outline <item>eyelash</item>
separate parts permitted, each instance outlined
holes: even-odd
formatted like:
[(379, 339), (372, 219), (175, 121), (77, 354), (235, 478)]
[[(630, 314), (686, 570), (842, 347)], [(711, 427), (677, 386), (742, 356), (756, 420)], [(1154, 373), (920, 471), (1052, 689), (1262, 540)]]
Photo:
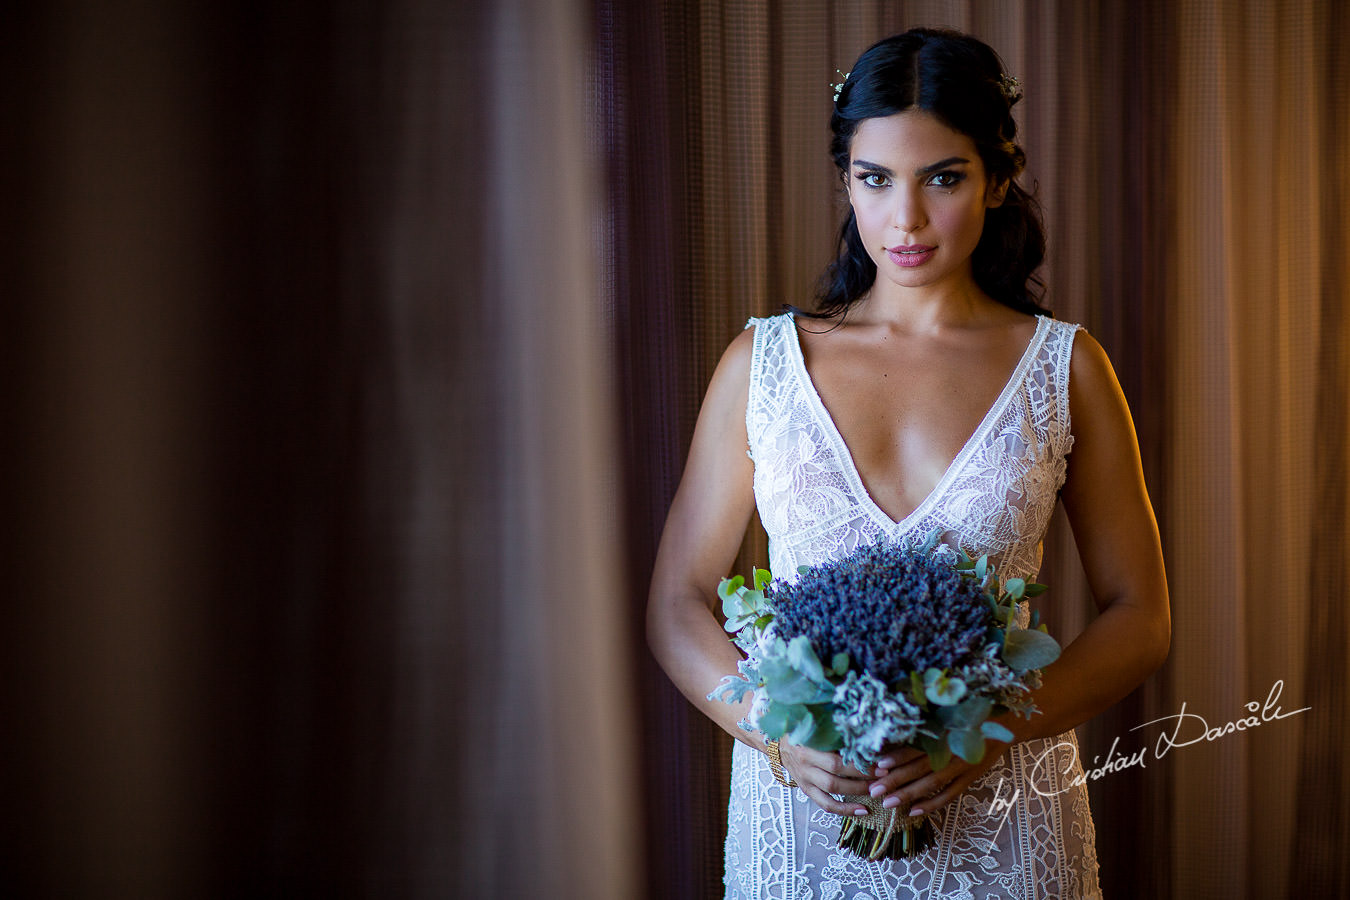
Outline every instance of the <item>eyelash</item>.
[[(935, 187), (945, 189), (952, 189), (965, 180), (965, 174), (953, 171), (941, 171), (930, 176), (928, 183)], [(887, 176), (879, 172), (862, 172), (855, 177), (867, 187), (874, 189), (884, 188), (888, 184), (873, 184), (870, 179), (880, 179), (888, 183)], [(950, 179), (945, 183), (938, 183), (939, 179)]]

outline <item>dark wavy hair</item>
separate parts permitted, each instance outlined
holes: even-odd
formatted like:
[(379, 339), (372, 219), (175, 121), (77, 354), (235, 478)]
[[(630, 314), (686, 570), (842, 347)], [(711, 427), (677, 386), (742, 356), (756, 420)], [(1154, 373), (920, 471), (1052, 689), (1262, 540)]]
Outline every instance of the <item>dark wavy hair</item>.
[[(1045, 237), (1038, 202), (1014, 180), (1025, 168), (1025, 153), (1016, 142), (1016, 126), (1011, 110), (1021, 94), (1005, 91), (1003, 66), (997, 54), (985, 43), (959, 32), (918, 28), (883, 40), (868, 48), (852, 67), (833, 106), (830, 152), (843, 180), (847, 184), (851, 141), (861, 121), (916, 109), (928, 112), (952, 129), (971, 138), (991, 179), (1009, 184), (1002, 205), (988, 209), (982, 234), (971, 258), (976, 285), (993, 299), (1020, 312), (1049, 314), (1041, 304), (1045, 286), (1035, 273), (1045, 257)], [(871, 288), (878, 272), (862, 241), (851, 207), (840, 230), (839, 255), (823, 274), (817, 295), (818, 316), (831, 316), (844, 311)]]

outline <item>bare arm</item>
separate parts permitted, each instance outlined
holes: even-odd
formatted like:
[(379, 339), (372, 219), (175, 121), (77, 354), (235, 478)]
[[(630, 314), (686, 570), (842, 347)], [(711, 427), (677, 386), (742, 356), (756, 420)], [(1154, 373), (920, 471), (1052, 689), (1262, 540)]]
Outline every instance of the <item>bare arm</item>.
[(748, 703), (735, 706), (705, 698), (726, 674), (735, 674), (740, 656), (715, 613), (716, 585), (730, 570), (754, 508), (752, 486), (753, 466), (746, 454), (747, 434), (745, 425), (752, 332), (745, 331), (731, 344), (715, 371), (698, 418), (684, 474), (670, 508), (656, 557), (647, 611), (647, 639), (655, 658), (687, 699), (735, 738), (756, 746), (754, 738), (735, 724), (748, 712)]
[[(1061, 495), (1099, 614), (1044, 673), (1044, 685), (1034, 693), (1040, 712), (1029, 720), (1007, 714), (999, 719), (1020, 740), (1059, 735), (1114, 705), (1163, 663), (1170, 645), (1170, 609), (1158, 529), (1145, 487), (1137, 440), (1127, 405), (1105, 351), (1088, 334), (1076, 337), (1071, 369), (1070, 408), (1074, 445)], [(887, 794), (887, 804), (932, 811), (950, 801), (993, 764), (1006, 746), (994, 743), (983, 762), (973, 767), (957, 759), (943, 771), (934, 774), (918, 753), (896, 754), (880, 761), (874, 791)]]
[[(747, 456), (746, 411), (748, 392), (752, 331), (739, 335), (724, 355), (712, 379), (698, 419), (685, 471), (669, 512), (657, 555), (647, 611), (647, 638), (654, 656), (685, 697), (729, 734), (757, 750), (764, 750), (764, 736), (738, 727), (750, 708), (748, 701), (736, 706), (706, 698), (726, 674), (736, 674), (740, 656), (715, 613), (717, 583), (729, 573), (754, 508), (752, 463)], [(866, 794), (867, 781), (845, 767), (837, 754), (827, 754), (785, 744), (781, 747), (784, 763), (809, 797), (826, 809), (845, 814), (856, 812), (856, 805), (840, 803), (828, 794)]]

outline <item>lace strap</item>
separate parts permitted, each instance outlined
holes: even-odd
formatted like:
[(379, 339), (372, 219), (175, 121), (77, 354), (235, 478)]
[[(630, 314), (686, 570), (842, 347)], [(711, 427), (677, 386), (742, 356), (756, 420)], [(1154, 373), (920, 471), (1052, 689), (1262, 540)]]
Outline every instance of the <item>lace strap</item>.
[(1057, 452), (1067, 455), (1072, 448), (1073, 438), (1071, 427), (1069, 381), (1074, 339), (1082, 326), (1077, 324), (1055, 321), (1053, 325), (1056, 338), (1053, 344), (1051, 374), (1053, 389), (1054, 416), (1049, 420), (1054, 424), (1051, 437)]
[(781, 375), (775, 370), (776, 363), (782, 359), (783, 328), (785, 319), (790, 325), (791, 320), (789, 316), (780, 315), (766, 318), (753, 317), (747, 320), (746, 328), (755, 327), (752, 345), (752, 352), (746, 413), (746, 425), (749, 448), (746, 453), (753, 461), (760, 430), (766, 422), (772, 420), (772, 410), (777, 406), (775, 386), (781, 383)]

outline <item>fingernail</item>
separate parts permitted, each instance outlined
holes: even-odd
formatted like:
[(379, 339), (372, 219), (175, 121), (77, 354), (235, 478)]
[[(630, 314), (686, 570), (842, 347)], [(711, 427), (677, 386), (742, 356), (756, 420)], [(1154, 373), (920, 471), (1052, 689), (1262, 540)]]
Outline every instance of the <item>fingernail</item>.
[(900, 798), (897, 796), (887, 797), (883, 802), (882, 806), (889, 809), (897, 807), (900, 805)]
[(923, 810), (919, 807), (916, 806), (911, 809), (908, 814), (911, 817), (915, 817), (919, 816), (923, 814)]
[(869, 793), (873, 797), (880, 797), (885, 791), (885, 786), (878, 784), (871, 786)]
[(896, 765), (896, 761), (893, 758), (887, 757), (877, 761), (876, 765), (880, 768), (888, 769), (892, 768)]
[(868, 815), (869, 811), (865, 808), (858, 808), (854, 810), (854, 815), (860, 817)]

